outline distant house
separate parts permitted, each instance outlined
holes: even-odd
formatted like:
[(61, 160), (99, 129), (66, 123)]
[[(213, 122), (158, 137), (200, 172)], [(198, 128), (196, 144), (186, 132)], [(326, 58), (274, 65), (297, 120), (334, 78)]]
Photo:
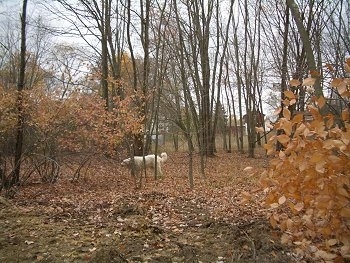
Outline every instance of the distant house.
[(233, 134), (235, 136), (240, 134), (241, 129), (243, 129), (243, 135), (247, 135), (247, 133), (246, 126), (244, 125), (241, 126), (239, 125), (235, 126), (232, 126), (231, 129), (231, 134)]
[[(258, 110), (254, 115), (255, 119), (254, 124), (256, 126), (262, 126), (264, 124), (265, 114), (261, 113)], [(248, 115), (246, 114), (244, 115), (243, 116), (243, 123), (247, 123), (248, 119)]]

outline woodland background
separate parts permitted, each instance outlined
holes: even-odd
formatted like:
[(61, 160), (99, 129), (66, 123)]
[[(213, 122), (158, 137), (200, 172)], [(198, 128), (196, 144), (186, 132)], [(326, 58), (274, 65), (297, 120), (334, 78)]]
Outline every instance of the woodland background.
[[(321, 260), (347, 260), (349, 256), (350, 181), (349, 176), (349, 92), (350, 54), (349, 23), (350, 2), (345, 0), (279, 1), (205, 1), (149, 0), (139, 1), (93, 0), (19, 1), (21, 9), (14, 2), (2, 0), (1, 5), (0, 64), (0, 158), (1, 194), (8, 198), (15, 198), (30, 183), (54, 184), (67, 177), (75, 183), (93, 170), (96, 177), (99, 172), (91, 168), (91, 164), (104, 157), (118, 164), (125, 157), (165, 151), (169, 153), (186, 152), (186, 179), (182, 183), (193, 189), (213, 175), (207, 168), (210, 158), (221, 152), (232, 154), (246, 154), (250, 158), (256, 157), (256, 151), (262, 144), (272, 160), (264, 172), (250, 164), (244, 171), (256, 178), (258, 170), (264, 201), (260, 201), (270, 209), (266, 212), (272, 226), (283, 231), (282, 241), (286, 244), (299, 246), (300, 251), (315, 254)], [(250, 202), (254, 195), (246, 191), (242, 195), (245, 202)]]

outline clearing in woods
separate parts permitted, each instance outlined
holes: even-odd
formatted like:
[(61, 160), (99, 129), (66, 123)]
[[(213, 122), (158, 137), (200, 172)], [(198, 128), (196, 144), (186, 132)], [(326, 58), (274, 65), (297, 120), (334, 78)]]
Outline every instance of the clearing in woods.
[[(158, 262), (162, 263), (171, 262), (299, 262), (289, 248), (280, 244), (278, 231), (271, 228), (268, 222), (265, 209), (260, 206), (262, 193), (258, 189), (257, 180), (243, 171), (246, 166), (267, 167), (268, 159), (262, 155), (254, 159), (235, 153), (218, 153), (216, 157), (207, 159), (205, 180), (200, 179), (199, 171), (195, 170), (195, 190), (188, 189), (187, 171), (188, 167), (187, 153), (169, 153), (169, 158), (164, 167), (165, 178), (155, 181), (150, 171), (140, 190), (135, 190), (132, 178), (128, 171), (117, 163), (102, 159), (91, 164), (87, 173), (74, 182), (70, 180), (71, 174), (61, 175), (56, 184), (32, 184), (23, 187), (13, 200), (0, 199), (0, 229), (0, 262)], [(254, 196), (254, 202), (248, 203), (242, 202), (248, 193)], [(194, 167), (198, 167), (199, 159), (196, 155)]]

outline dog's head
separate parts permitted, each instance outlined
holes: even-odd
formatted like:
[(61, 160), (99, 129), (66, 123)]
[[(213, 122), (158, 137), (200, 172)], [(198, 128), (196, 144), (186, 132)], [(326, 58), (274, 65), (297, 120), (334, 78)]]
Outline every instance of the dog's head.
[(161, 153), (162, 162), (165, 162), (168, 158), (168, 156), (166, 152), (162, 152), (164, 153)]

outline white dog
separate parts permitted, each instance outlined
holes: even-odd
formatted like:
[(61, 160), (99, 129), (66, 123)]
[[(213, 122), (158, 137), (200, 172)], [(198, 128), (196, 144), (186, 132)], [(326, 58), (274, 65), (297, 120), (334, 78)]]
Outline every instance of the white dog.
[[(141, 156), (134, 156), (134, 163), (132, 162), (132, 158), (128, 158), (123, 160), (121, 164), (122, 166), (126, 166), (130, 169), (134, 169), (135, 175), (141, 172), (145, 169), (150, 168), (154, 170), (156, 166), (155, 167), (156, 160), (155, 162), (156, 156), (155, 154), (149, 154), (151, 155)], [(161, 156), (157, 156), (157, 173), (160, 177), (161, 176), (163, 175), (162, 170), (162, 164), (166, 161), (168, 157), (166, 153), (164, 152), (160, 154), (162, 155)]]

